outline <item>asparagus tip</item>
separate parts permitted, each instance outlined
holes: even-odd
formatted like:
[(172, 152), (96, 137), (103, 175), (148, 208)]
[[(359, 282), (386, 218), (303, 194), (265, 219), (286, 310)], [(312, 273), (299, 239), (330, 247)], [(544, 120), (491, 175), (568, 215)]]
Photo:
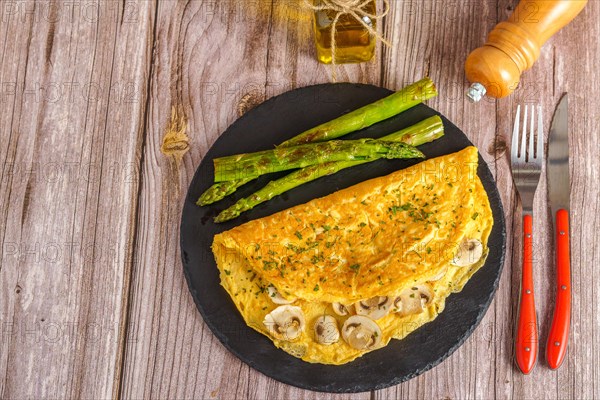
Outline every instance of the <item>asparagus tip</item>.
[(207, 191), (200, 196), (196, 202), (196, 205), (201, 206), (203, 206), (211, 204), (219, 200), (219, 198), (216, 198), (212, 196), (212, 194)]
[(233, 219), (237, 216), (235, 215), (231, 215), (233, 214), (227, 211), (229, 210), (223, 210), (222, 212), (217, 215), (214, 219), (215, 224), (216, 223), (220, 223), (225, 222), (229, 220)]
[(390, 159), (399, 158), (423, 158), (425, 157), (423, 153), (415, 147), (405, 143), (401, 142), (392, 142), (388, 144), (389, 146), (389, 152), (384, 157)]

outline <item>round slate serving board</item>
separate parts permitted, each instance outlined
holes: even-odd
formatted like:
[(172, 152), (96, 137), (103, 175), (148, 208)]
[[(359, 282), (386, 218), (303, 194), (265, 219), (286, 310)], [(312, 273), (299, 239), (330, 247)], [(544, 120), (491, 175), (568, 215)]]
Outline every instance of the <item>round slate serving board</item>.
[[(212, 184), (213, 172), (212, 160), (216, 157), (268, 149), (304, 131), (390, 94), (389, 90), (369, 85), (340, 83), (311, 86), (294, 90), (273, 98), (258, 106), (239, 119), (222, 134), (203, 159), (191, 183), (184, 205), (180, 231), (181, 249), (184, 271), (192, 296), (205, 322), (226, 348), (250, 366), (276, 380), (302, 388), (327, 392), (360, 392), (384, 388), (410, 379), (437, 365), (458, 348), (469, 336), (480, 321), (488, 307), (496, 290), (502, 269), (505, 246), (505, 226), (501, 201), (491, 173), (480, 155), (478, 173), (488, 194), (495, 222), (489, 241), (490, 250), (485, 266), (475, 274), (462, 291), (449, 297), (444, 311), (433, 321), (423, 326), (400, 341), (392, 340), (389, 345), (342, 366), (333, 366), (306, 363), (276, 348), (270, 340), (247, 326), (225, 290), (220, 285), (219, 274), (210, 248), (214, 235), (249, 220), (259, 218), (334, 192), (371, 178), (386, 175), (419, 161), (381, 160), (348, 169), (301, 186), (253, 209), (235, 220), (222, 224), (214, 224), (211, 219), (220, 211), (264, 185), (270, 180), (284, 174), (266, 176), (243, 187), (230, 197), (210, 206), (198, 207), (194, 201)], [(381, 137), (439, 113), (424, 105), (419, 105), (399, 115), (344, 138)], [(455, 152), (472, 144), (463, 132), (442, 116), (445, 127), (445, 136), (419, 148), (430, 158)]]

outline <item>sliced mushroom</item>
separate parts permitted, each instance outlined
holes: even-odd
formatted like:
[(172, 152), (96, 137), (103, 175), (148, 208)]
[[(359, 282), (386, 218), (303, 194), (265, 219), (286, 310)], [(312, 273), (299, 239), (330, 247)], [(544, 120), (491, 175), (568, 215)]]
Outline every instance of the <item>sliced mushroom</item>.
[(329, 315), (324, 315), (317, 318), (315, 322), (314, 327), (315, 337), (317, 342), (322, 344), (329, 345), (338, 342), (340, 336), (337, 321), (333, 316)]
[(439, 280), (443, 278), (445, 275), (448, 269), (447, 266), (444, 266), (442, 270), (428, 280), (430, 282), (434, 282)]
[(477, 239), (467, 239), (465, 238), (458, 247), (457, 251), (452, 261), (452, 264), (459, 267), (464, 267), (469, 266), (475, 263), (480, 260), (483, 254), (483, 246), (481, 242)]
[(374, 320), (380, 319), (388, 314), (393, 304), (393, 300), (391, 297), (383, 296), (377, 296), (366, 300), (362, 300), (356, 303), (355, 304), (356, 314), (361, 315), (367, 316)]
[(265, 316), (263, 323), (272, 334), (277, 338), (290, 341), (298, 338), (302, 333), (305, 325), (305, 321), (303, 313), (300, 307), (287, 305), (283, 305), (278, 307), (270, 313)]
[(377, 347), (381, 341), (382, 332), (376, 322), (367, 317), (360, 315), (348, 317), (342, 328), (342, 338), (352, 347), (359, 350), (371, 349)]
[(340, 303), (336, 302), (335, 302), (331, 304), (334, 311), (337, 315), (344, 316), (349, 314), (351, 306), (346, 306)]
[(402, 316), (421, 313), (429, 304), (434, 296), (431, 287), (426, 284), (422, 284), (404, 290), (400, 294), (394, 301), (394, 311)]
[(294, 302), (294, 300), (289, 300), (283, 297), (273, 285), (269, 285), (267, 288), (267, 291), (270, 298), (275, 304), (290, 304)]

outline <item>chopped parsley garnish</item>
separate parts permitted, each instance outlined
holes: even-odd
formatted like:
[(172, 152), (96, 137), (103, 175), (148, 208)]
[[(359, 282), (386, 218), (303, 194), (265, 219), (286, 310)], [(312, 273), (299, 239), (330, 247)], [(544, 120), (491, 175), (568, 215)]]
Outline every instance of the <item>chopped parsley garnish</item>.
[(303, 238), (302, 234), (298, 231), (296, 231), (295, 234), (296, 237), (298, 237), (298, 239), (302, 240)]
[(474, 220), (476, 220), (479, 215), (479, 214), (480, 213), (476, 212), (470, 217)]
[(389, 211), (395, 216), (398, 211), (407, 211), (413, 209), (413, 205), (410, 203), (405, 203), (405, 204), (398, 206), (393, 206), (389, 208)]
[(313, 290), (316, 292), (317, 291), (319, 291), (319, 286), (320, 285), (316, 284)]
[(263, 269), (266, 270), (270, 270), (277, 266), (277, 262), (271, 261), (263, 261)]
[(423, 209), (419, 210), (412, 210), (408, 213), (409, 217), (413, 218), (413, 222), (416, 222), (423, 221), (429, 218), (433, 213), (431, 212), (426, 212)]
[(400, 209), (405, 211), (413, 208), (413, 205), (410, 203), (406, 203), (404, 204), (399, 207)]
[(298, 248), (298, 247), (291, 243), (288, 243), (286, 247), (291, 250), (292, 250), (297, 253), (301, 253), (303, 251)]

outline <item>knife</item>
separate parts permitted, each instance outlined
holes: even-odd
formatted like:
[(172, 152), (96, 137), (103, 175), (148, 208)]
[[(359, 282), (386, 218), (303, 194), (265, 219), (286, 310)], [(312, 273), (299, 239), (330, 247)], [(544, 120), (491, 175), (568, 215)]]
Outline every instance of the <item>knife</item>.
[(570, 193), (569, 162), (568, 117), (568, 96), (565, 92), (555, 111), (549, 135), (547, 164), (548, 196), (554, 220), (556, 267), (556, 295), (554, 312), (546, 349), (546, 356), (548, 364), (551, 369), (558, 369), (563, 361), (566, 353), (570, 326), (571, 306), (570, 248), (569, 217)]

